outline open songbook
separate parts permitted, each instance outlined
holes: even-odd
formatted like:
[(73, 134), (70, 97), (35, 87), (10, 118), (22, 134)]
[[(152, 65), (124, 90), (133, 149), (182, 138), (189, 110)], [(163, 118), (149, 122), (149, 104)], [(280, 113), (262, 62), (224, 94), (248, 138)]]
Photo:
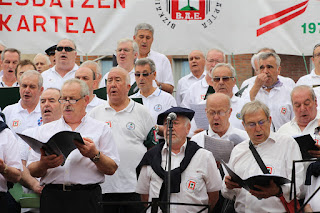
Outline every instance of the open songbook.
[(216, 160), (219, 161), (223, 160), (226, 162), (228, 162), (230, 157), (231, 152), (234, 147), (234, 142), (228, 140), (212, 138), (212, 137), (205, 135), (204, 136), (204, 148), (211, 152)]
[(68, 156), (73, 150), (77, 148), (75, 145), (74, 140), (83, 144), (84, 144), (83, 140), (80, 134), (81, 133), (69, 131), (61, 131), (52, 136), (47, 142), (43, 142), (39, 141), (36, 139), (29, 136), (18, 133), (16, 134), (19, 136), (36, 152), (40, 154), (41, 154), (40, 148), (41, 150), (41, 148), (45, 151), (46, 155), (50, 155), (54, 154), (58, 156), (63, 154), (64, 158), (64, 161), (62, 165), (64, 165), (65, 161)]
[(228, 173), (231, 177), (232, 181), (233, 181), (239, 184), (240, 186), (249, 191), (250, 189), (258, 191), (260, 190), (256, 188), (255, 189), (254, 185), (264, 186), (268, 186), (270, 182), (271, 178), (275, 183), (275, 184), (280, 186), (281, 185), (292, 182), (288, 179), (277, 175), (267, 174), (263, 174), (252, 176), (244, 180), (239, 177), (235, 172), (231, 170), (223, 160), (220, 160), (221, 164), (224, 166)]

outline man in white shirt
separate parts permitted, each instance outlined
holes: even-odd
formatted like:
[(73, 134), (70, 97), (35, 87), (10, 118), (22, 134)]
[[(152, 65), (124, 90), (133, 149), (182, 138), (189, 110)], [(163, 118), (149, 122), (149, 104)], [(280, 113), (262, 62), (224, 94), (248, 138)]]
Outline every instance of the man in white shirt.
[(18, 84), (18, 86), (21, 84), (20, 79), (23, 73), (29, 70), (36, 70), (36, 66), (31, 61), (27, 59), (23, 59), (25, 60), (21, 60), (17, 66), (15, 70), (15, 73)]
[(195, 135), (190, 139), (195, 142), (200, 146), (204, 148), (204, 134), (214, 138), (227, 140), (234, 141), (235, 145), (240, 142), (245, 141), (248, 137), (246, 132), (235, 127), (230, 124), (229, 120), (233, 110), (231, 104), (230, 97), (225, 94), (221, 93), (216, 93), (208, 96), (206, 104), (206, 114), (209, 122), (209, 126), (208, 130), (204, 130), (201, 132)]
[(97, 84), (95, 84), (93, 88), (94, 90), (99, 89), (99, 85), (101, 81), (102, 77), (102, 74), (101, 67), (97, 62), (88, 60), (88, 61), (83, 62), (80, 66), (81, 67), (87, 67), (94, 71), (96, 78)]
[[(130, 97), (135, 98), (142, 98), (143, 104), (149, 111), (153, 119), (155, 126), (157, 118), (159, 114), (174, 106), (177, 106), (176, 102), (172, 95), (158, 88), (153, 86), (153, 80), (155, 80), (157, 74), (155, 64), (151, 59), (147, 58), (143, 58), (136, 61), (135, 66), (135, 78), (138, 86), (140, 90), (135, 94)], [(158, 134), (163, 136), (163, 126), (158, 126), (159, 130)]]
[(41, 141), (47, 141), (55, 134), (62, 131), (75, 131), (81, 134), (84, 144), (74, 142), (77, 148), (71, 152), (65, 161), (65, 165), (61, 166), (64, 160), (63, 155), (46, 155), (43, 149), (40, 160), (38, 155), (31, 155), (29, 161), (31, 162), (28, 167), (32, 175), (36, 177), (41, 177), (40, 183), (45, 186), (42, 192), (40, 200), (40, 213), (53, 212), (101, 212), (101, 207), (99, 203), (101, 200), (101, 189), (99, 184), (104, 182), (105, 174), (110, 175), (114, 174), (119, 164), (118, 152), (109, 127), (105, 124), (94, 119), (86, 115), (85, 109), (89, 101), (89, 90), (86, 83), (78, 79), (70, 79), (63, 84), (59, 101), (62, 105), (62, 111), (63, 117), (58, 120), (48, 123), (38, 128), (34, 134), (34, 138)]
[(315, 45), (313, 49), (313, 54), (312, 58), (311, 58), (315, 68), (308, 74), (304, 76), (300, 77), (301, 78), (297, 81), (297, 85), (302, 85), (319, 86), (320, 84), (320, 43), (319, 43)]
[(8, 189), (7, 186), (7, 181), (15, 183), (19, 181), (21, 177), (22, 166), (20, 157), (17, 150), (19, 149), (18, 144), (14, 135), (13, 134), (3, 121), (0, 121), (0, 147), (1, 145), (0, 154), (0, 204), (1, 212), (9, 213), (8, 207), (7, 194)]
[(180, 106), (190, 86), (197, 82), (201, 80), (206, 77), (205, 66), (205, 58), (203, 53), (199, 50), (193, 50), (189, 55), (188, 57), (190, 72), (191, 73), (181, 78), (178, 82), (177, 90), (175, 96), (178, 106)]
[(33, 62), (35, 64), (36, 68), (37, 71), (41, 73), (44, 71), (49, 69), (51, 64), (49, 57), (47, 55), (40, 53), (39, 53), (34, 57)]
[(89, 103), (86, 108), (86, 112), (89, 112), (95, 107), (106, 103), (106, 101), (97, 97), (93, 92), (94, 88), (98, 82), (97, 81), (95, 73), (93, 70), (87, 67), (81, 67), (76, 71), (75, 76), (75, 78), (85, 81), (89, 88)]
[(43, 79), (44, 84), (43, 82), (44, 89), (51, 88), (56, 88), (61, 89), (61, 87), (64, 81), (74, 78), (75, 72), (78, 68), (78, 66), (75, 62), (77, 54), (76, 50), (76, 46), (74, 42), (72, 40), (68, 39), (64, 39), (60, 40), (57, 45), (55, 52), (55, 66), (54, 66), (42, 73)]
[[(151, 115), (145, 107), (129, 98), (128, 97), (128, 92), (130, 89), (130, 78), (128, 72), (122, 68), (117, 67), (110, 70), (107, 81), (107, 88), (108, 100), (106, 104), (97, 107), (90, 111), (90, 116), (109, 125), (112, 131), (114, 139), (120, 155), (121, 164), (113, 176), (106, 176), (106, 180), (102, 185), (103, 201), (107, 202), (132, 201), (140, 201), (140, 196), (134, 192), (137, 182), (137, 178), (135, 170), (147, 149), (146, 145), (144, 143), (150, 130), (154, 125)], [(140, 212), (144, 209), (142, 205), (104, 205), (104, 212), (112, 213), (125, 212)]]
[[(241, 112), (243, 123), (250, 139), (242, 142), (233, 148), (228, 165), (228, 166), (243, 180), (255, 175), (259, 175), (263, 173), (251, 150), (255, 148), (265, 165), (263, 169), (267, 169), (270, 174), (281, 176), (291, 180), (292, 164), (292, 160), (301, 160), (301, 153), (298, 145), (292, 137), (270, 132), (271, 120), (270, 112), (267, 106), (258, 100), (245, 104)], [(235, 212), (285, 212), (285, 209), (279, 197), (283, 195), (288, 203), (290, 200), (290, 184), (276, 185), (272, 179), (267, 186), (254, 185), (258, 190), (251, 189), (248, 191), (243, 188), (228, 175), (224, 179), (222, 189), (222, 195), (227, 198), (232, 200), (235, 195)], [(300, 189), (303, 183), (303, 165), (299, 164), (296, 167), (296, 174), (297, 194), (299, 197)]]
[(157, 73), (156, 82), (157, 86), (163, 90), (169, 93), (172, 93), (174, 88), (174, 84), (172, 70), (170, 62), (166, 56), (162, 54), (151, 49), (154, 37), (154, 29), (150, 24), (144, 23), (140, 23), (135, 27), (133, 39), (136, 41), (139, 46), (139, 50), (138, 59), (143, 58), (149, 58), (153, 60), (155, 62), (156, 66)]
[(8, 48), (4, 50), (1, 55), (2, 59), (2, 62), (3, 76), (0, 77), (0, 87), (11, 87), (18, 86), (18, 83), (15, 74), (15, 70), (17, 66), (20, 61), (20, 56), (21, 54), (19, 50), (12, 48)]
[[(139, 52), (139, 48), (137, 43), (134, 40), (126, 38), (124, 39), (120, 39), (117, 43), (116, 55), (118, 66), (124, 69), (129, 73), (130, 79), (130, 85), (136, 87), (134, 75), (134, 64)], [(100, 83), (99, 87), (105, 87), (108, 76), (109, 73), (106, 73), (103, 77)]]
[[(167, 141), (157, 145), (146, 153), (137, 168), (138, 178), (138, 184), (135, 192), (140, 194), (143, 201), (150, 201), (154, 198), (158, 198), (165, 203), (168, 199), (166, 186), (168, 173), (167, 173), (169, 162), (166, 156), (171, 155), (171, 173), (170, 202), (176, 202), (181, 203), (209, 205), (210, 209), (214, 207), (217, 201), (221, 187), (221, 178), (212, 153), (202, 148), (192, 141), (187, 140), (187, 136), (190, 129), (190, 121), (193, 117), (194, 111), (185, 108), (177, 107), (173, 107), (158, 116), (157, 124), (165, 126), (164, 134)], [(173, 213), (186, 212), (194, 213), (204, 208), (200, 206), (171, 205), (169, 212)], [(173, 121), (172, 138), (172, 148), (170, 153), (168, 147), (168, 132), (167, 128), (168, 124), (167, 117), (169, 113), (175, 113), (178, 117)], [(167, 205), (160, 205), (162, 212), (167, 212)]]
[(266, 104), (270, 110), (272, 119), (273, 118), (271, 127), (273, 131), (277, 131), (281, 126), (291, 120), (294, 116), (293, 110), (290, 97), (290, 93), (292, 89), (288, 87), (279, 80), (278, 76), (280, 72), (281, 68), (280, 64), (281, 60), (277, 54), (270, 52), (259, 53), (259, 65), (260, 73), (257, 77), (254, 84), (251, 89), (247, 97), (241, 97), (248, 101), (259, 100)]

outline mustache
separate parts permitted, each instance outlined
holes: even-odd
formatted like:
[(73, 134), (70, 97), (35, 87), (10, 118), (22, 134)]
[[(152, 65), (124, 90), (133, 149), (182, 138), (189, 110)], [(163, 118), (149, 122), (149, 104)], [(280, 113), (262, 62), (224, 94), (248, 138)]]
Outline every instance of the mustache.
[(65, 106), (63, 110), (66, 111), (64, 110), (69, 110), (74, 111), (73, 106), (72, 108), (69, 104), (68, 106)]

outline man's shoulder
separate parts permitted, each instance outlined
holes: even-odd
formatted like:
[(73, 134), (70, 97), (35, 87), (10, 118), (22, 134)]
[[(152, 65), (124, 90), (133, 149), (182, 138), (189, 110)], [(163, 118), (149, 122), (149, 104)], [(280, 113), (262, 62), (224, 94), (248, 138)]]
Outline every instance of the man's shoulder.
[(155, 51), (151, 49), (150, 52), (150, 56), (152, 60), (153, 57), (157, 57), (158, 58), (159, 57), (163, 59), (164, 58), (168, 59), (167, 58), (164, 54), (163, 54), (159, 52)]
[(190, 73), (182, 77), (178, 80), (178, 84), (181, 84), (188, 80), (191, 76), (193, 74)]
[(19, 107), (20, 103), (18, 102), (19, 103), (12, 104), (5, 107), (2, 112), (6, 115), (6, 114), (10, 113), (14, 110), (17, 110)]

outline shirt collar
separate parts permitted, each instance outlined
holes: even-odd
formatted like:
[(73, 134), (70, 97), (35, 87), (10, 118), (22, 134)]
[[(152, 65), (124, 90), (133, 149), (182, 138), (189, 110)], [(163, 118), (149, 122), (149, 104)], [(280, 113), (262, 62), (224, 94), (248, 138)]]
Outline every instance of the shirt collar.
[[(129, 100), (130, 98), (128, 106), (122, 110), (117, 113), (122, 112), (128, 112), (130, 113), (133, 109), (135, 105), (135, 101), (133, 101), (130, 97)], [(110, 106), (109, 101), (108, 99), (106, 105), (105, 109), (108, 110), (115, 110)]]
[[(167, 152), (168, 154), (169, 148), (167, 143), (166, 141), (162, 149), (162, 155), (165, 155)], [(180, 148), (180, 152), (177, 154), (183, 153), (184, 155), (187, 144), (187, 138), (184, 143)]]
[[(41, 113), (40, 104), (40, 102), (38, 102), (38, 103), (34, 110), (30, 113), (29, 114), (33, 113), (33, 112), (37, 113)], [(22, 107), (22, 102), (21, 104), (22, 100), (20, 99), (18, 103), (18, 111), (20, 112), (25, 110), (27, 110)]]

